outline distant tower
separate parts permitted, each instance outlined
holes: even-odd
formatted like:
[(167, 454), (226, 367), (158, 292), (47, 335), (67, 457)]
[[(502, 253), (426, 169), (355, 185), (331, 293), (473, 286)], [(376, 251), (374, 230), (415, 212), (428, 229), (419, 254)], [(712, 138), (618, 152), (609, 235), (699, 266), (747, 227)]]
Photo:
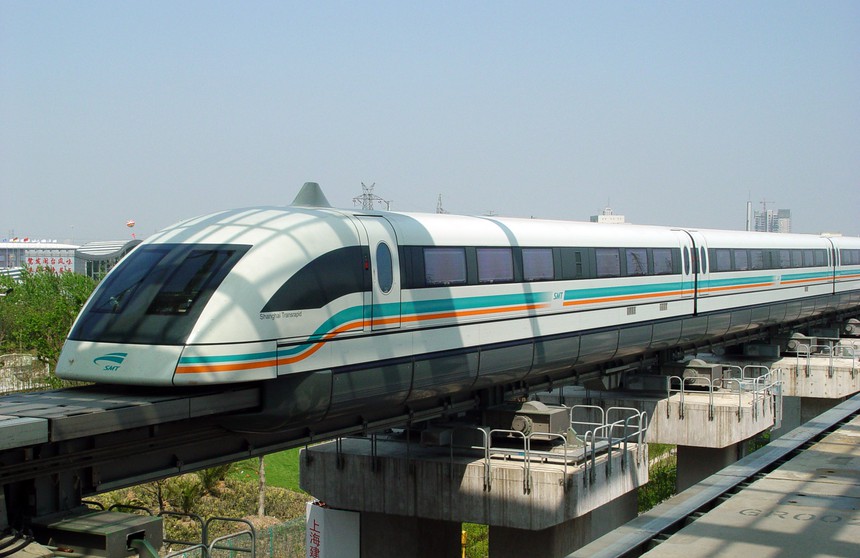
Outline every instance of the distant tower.
[(443, 210), (442, 201), (442, 193), (438, 194), (436, 210), (437, 215), (438, 214), (445, 214), (450, 213), (444, 209)]
[(391, 200), (386, 200), (372, 193), (375, 183), (371, 184), (368, 188), (362, 181), (361, 185), (362, 187), (362, 195), (357, 197), (353, 198), (354, 205), (360, 205), (363, 210), (374, 210), (375, 203), (378, 202), (385, 205), (385, 210), (390, 210)]

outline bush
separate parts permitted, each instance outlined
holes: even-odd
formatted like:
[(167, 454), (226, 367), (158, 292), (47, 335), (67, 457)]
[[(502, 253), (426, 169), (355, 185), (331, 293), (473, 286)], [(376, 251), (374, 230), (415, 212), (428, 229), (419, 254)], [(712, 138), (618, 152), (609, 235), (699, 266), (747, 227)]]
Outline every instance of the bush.
[(0, 289), (7, 293), (0, 301), (0, 342), (3, 352), (32, 352), (54, 369), (63, 344), (74, 320), (95, 286), (95, 282), (88, 277), (74, 273), (55, 273), (49, 269), (40, 269), (33, 272), (24, 270), (18, 283), (7, 276), (0, 276)]
[[(256, 483), (243, 481), (227, 476), (222, 467), (217, 470), (199, 474), (187, 474), (160, 481), (102, 494), (89, 498), (108, 508), (115, 504), (145, 507), (155, 513), (166, 511), (197, 515), (201, 518), (220, 517), (244, 518), (255, 524), (264, 523), (268, 525), (281, 523), (296, 519), (303, 520), (308, 495), (274, 487), (266, 487), (266, 503), (267, 519), (256, 518), (258, 490)], [(201, 538), (199, 523), (190, 517), (165, 517), (165, 539), (199, 542)], [(216, 522), (209, 534), (210, 540), (242, 529), (234, 523)], [(213, 479), (220, 475), (221, 479), (211, 490), (205, 489), (202, 478)]]
[(673, 457), (663, 460), (651, 467), (649, 471), (649, 482), (638, 489), (638, 509), (639, 513), (645, 512), (670, 497), (675, 493), (677, 472), (677, 457)]

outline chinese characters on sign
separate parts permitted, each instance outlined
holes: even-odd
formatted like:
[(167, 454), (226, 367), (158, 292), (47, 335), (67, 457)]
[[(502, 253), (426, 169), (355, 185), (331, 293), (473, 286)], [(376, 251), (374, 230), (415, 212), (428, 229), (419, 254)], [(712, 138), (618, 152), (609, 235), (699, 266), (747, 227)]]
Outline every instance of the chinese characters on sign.
[(74, 272), (74, 250), (30, 250), (26, 252), (24, 261), (28, 270), (34, 272), (40, 269), (47, 269), (57, 273), (69, 273)]
[(306, 512), (306, 558), (359, 558), (360, 552), (360, 514), (356, 512), (329, 508), (319, 502), (307, 503)]

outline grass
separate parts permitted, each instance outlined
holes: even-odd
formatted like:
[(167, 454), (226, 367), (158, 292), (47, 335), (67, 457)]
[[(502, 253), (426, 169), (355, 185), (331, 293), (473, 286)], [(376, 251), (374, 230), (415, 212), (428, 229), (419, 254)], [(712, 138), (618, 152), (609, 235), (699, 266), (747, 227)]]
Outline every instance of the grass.
[[(299, 481), (299, 456), (300, 448), (296, 448), (277, 453), (266, 455), (264, 460), (266, 480), (267, 485), (279, 487), (294, 491), (300, 492)], [(230, 477), (248, 481), (258, 482), (258, 459), (254, 458), (235, 463), (230, 473)]]

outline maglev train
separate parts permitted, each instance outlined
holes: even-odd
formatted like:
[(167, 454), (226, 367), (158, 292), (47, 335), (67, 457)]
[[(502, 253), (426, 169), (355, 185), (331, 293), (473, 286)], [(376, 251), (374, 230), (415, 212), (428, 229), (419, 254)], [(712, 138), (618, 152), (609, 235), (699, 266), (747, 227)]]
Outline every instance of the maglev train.
[(122, 260), (102, 281), (74, 323), (60, 357), (56, 372), (62, 378), (114, 384), (177, 386), (270, 381), (265, 407), (283, 419), (314, 419), (352, 413), (368, 419), (394, 408), (417, 408), (449, 399), (468, 397), (497, 386), (535, 384), (571, 377), (582, 371), (646, 354), (695, 347), (771, 326), (860, 311), (860, 238), (758, 233), (524, 219), (332, 209), (316, 183), (307, 183), (291, 206), (236, 209), (186, 220), (153, 235)]

